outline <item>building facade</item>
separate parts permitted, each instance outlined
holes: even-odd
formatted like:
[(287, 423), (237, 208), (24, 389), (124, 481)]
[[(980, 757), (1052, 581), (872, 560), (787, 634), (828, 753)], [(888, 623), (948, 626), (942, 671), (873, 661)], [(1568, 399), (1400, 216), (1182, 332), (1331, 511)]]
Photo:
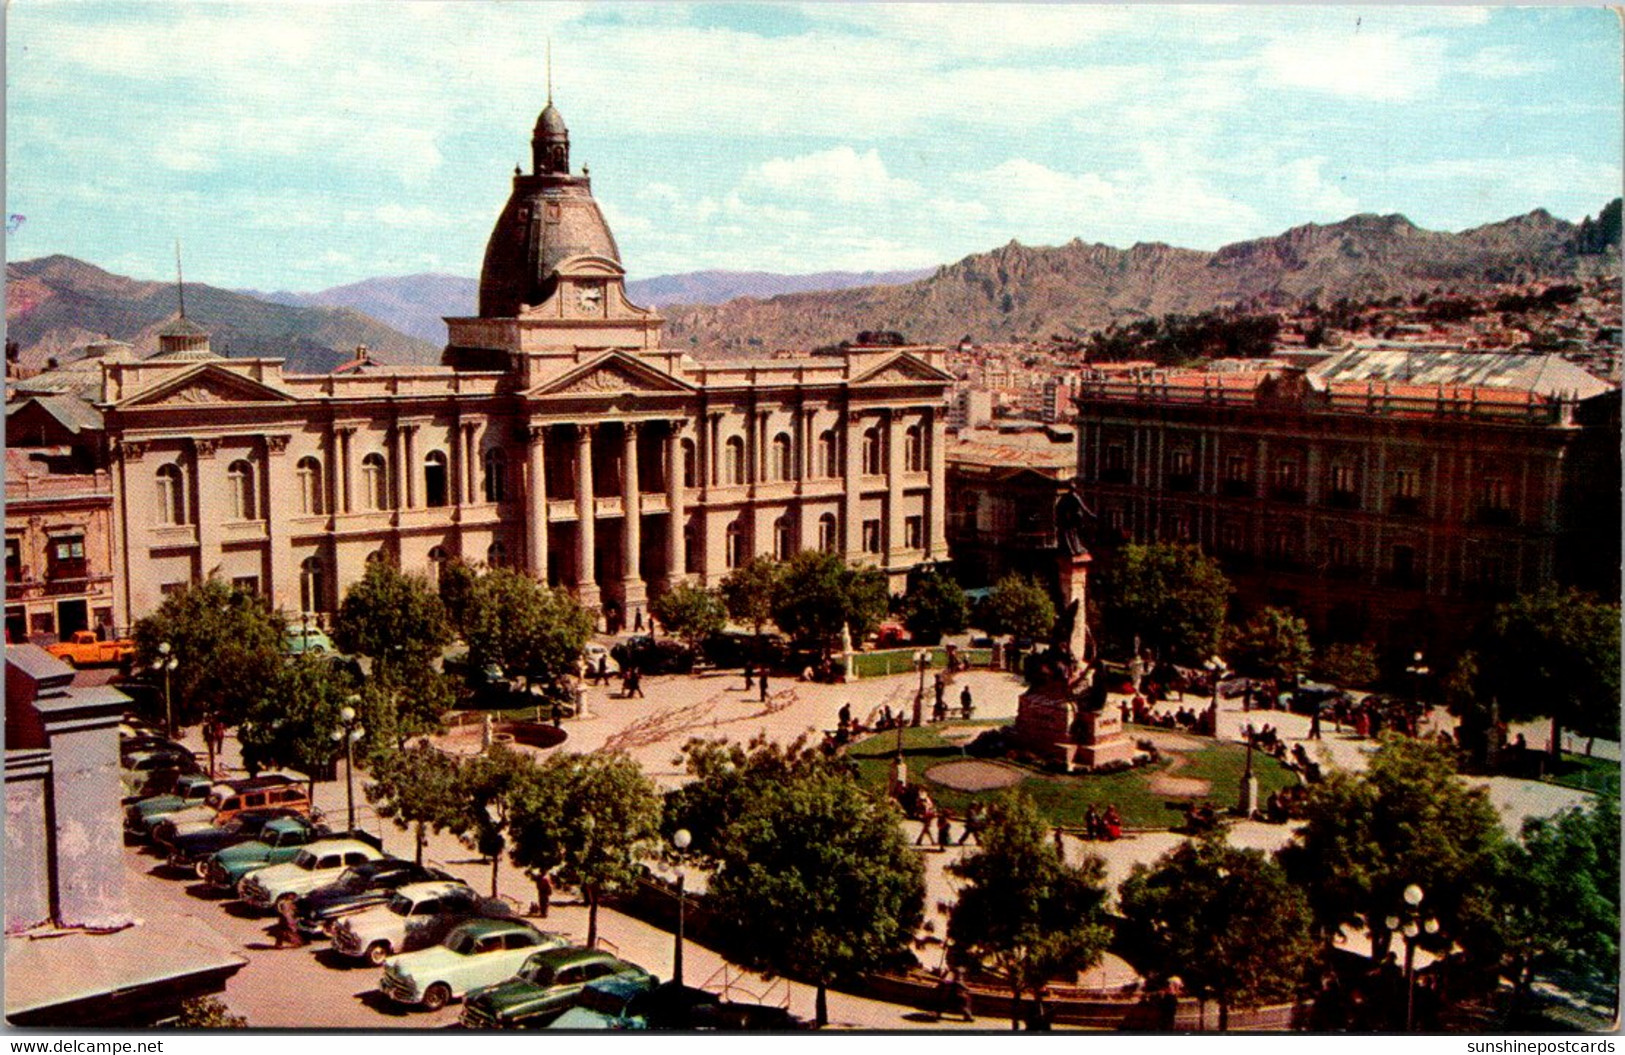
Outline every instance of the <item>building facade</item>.
[(1098, 518), (1100, 543), (1183, 539), (1220, 558), (1236, 588), (1243, 612), (1267, 605), (1289, 605), (1325, 638), (1383, 642), (1398, 651), (1458, 644), (1498, 601), (1554, 583), (1573, 583), (1612, 597), (1619, 589), (1619, 392), (1546, 365), (1551, 384), (1532, 374), (1499, 380), (1487, 374), (1448, 384), (1442, 375), (1478, 367), (1449, 357), (1434, 361), (1435, 376), (1421, 374), (1421, 364), (1399, 377), (1353, 376), (1355, 365), (1340, 358), (1309, 374), (1291, 368), (1222, 373), (1170, 372), (1130, 379), (1086, 381), (1078, 396), (1078, 474)]
[(1056, 575), (1057, 541), (1054, 508), (1061, 495), (1067, 492), (1076, 464), (1076, 441), (1072, 430), (1054, 427), (1019, 429), (1011, 425), (1000, 429), (962, 430), (951, 438), (947, 456), (947, 519), (948, 546), (956, 577), (962, 585), (976, 590), (990, 587), (1008, 574), (1030, 576), (1058, 591)]
[(489, 238), (476, 317), (448, 319), (450, 338), (440, 367), (390, 368), (367, 364), (325, 375), (285, 375), (280, 359), (223, 359), (210, 351), (207, 334), (182, 317), (161, 336), (158, 356), (104, 365), (101, 401), (110, 452), (121, 624), (151, 612), (171, 588), (213, 575), (262, 592), (286, 611), (329, 613), (369, 560), (390, 558), (411, 569), (451, 558), (519, 569), (568, 589), (614, 622), (646, 604), (651, 592), (688, 577), (712, 585), (751, 556), (818, 548), (885, 569), (896, 589), (916, 563), (946, 558), (944, 490), (947, 375), (942, 348), (858, 347), (799, 359), (700, 361), (660, 346), (661, 318), (627, 300), (619, 251), (584, 176), (571, 173), (565, 123), (550, 102), (534, 128), (532, 172), (514, 174), (512, 194)]

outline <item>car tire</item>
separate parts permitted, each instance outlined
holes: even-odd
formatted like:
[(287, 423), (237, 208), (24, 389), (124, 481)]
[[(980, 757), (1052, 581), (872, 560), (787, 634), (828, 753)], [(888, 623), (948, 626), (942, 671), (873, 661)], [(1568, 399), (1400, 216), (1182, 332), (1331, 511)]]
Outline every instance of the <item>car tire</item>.
[(309, 651), (314, 654), (319, 655), (324, 654), (326, 650), (325, 646), (318, 644), (309, 647)]
[(385, 941), (377, 941), (368, 946), (365, 956), (368, 962), (374, 966), (382, 966), (392, 953), (389, 943)]
[(438, 1011), (445, 1007), (450, 1001), (452, 993), (449, 986), (443, 982), (437, 982), (428, 987), (423, 994), (422, 1005), (425, 1010), (432, 1012)]
[(297, 901), (297, 895), (290, 893), (284, 894), (277, 898), (273, 904), (273, 909), (279, 916), (285, 914), (283, 907), (285, 903), (289, 905), (294, 905)]

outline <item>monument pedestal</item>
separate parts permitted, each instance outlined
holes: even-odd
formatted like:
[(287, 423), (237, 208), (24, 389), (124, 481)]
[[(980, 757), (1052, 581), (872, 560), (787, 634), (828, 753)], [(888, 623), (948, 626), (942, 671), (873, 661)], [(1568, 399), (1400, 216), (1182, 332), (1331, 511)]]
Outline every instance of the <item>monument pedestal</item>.
[(1058, 764), (1067, 772), (1098, 769), (1109, 764), (1132, 761), (1136, 753), (1135, 745), (1123, 734), (1120, 715), (1114, 710), (1080, 711), (1064, 682), (1029, 690), (1019, 698), (1016, 722), (1011, 729), (1017, 748), (1044, 761)]

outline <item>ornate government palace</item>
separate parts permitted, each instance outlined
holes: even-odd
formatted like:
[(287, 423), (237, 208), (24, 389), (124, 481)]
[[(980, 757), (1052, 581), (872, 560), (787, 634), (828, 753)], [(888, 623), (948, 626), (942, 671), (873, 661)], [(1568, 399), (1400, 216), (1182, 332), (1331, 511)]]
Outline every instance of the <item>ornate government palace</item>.
[(224, 358), (210, 351), (208, 334), (183, 316), (163, 331), (160, 354), (141, 361), (122, 355), (103, 362), (100, 404), (110, 454), (114, 621), (125, 626), (156, 608), (167, 590), (213, 575), (261, 591), (286, 612), (329, 613), (369, 560), (392, 559), (411, 570), (452, 558), (523, 569), (611, 615), (629, 616), (656, 591), (687, 576), (711, 585), (752, 555), (786, 556), (815, 546), (886, 570), (896, 590), (912, 566), (945, 557), (945, 373), (941, 348), (860, 346), (801, 358), (705, 361), (660, 346), (662, 319), (627, 299), (619, 252), (585, 176), (571, 173), (567, 127), (550, 101), (534, 126), (532, 172), (518, 173), (485, 252), (477, 317), (448, 319), (449, 342), (439, 367), (381, 367), (364, 360), (323, 376), (286, 374), (279, 359)]

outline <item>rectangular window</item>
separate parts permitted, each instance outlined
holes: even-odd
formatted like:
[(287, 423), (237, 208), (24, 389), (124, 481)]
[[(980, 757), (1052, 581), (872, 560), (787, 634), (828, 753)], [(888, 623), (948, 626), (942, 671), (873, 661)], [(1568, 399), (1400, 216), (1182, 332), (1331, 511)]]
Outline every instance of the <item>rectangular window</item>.
[(1346, 567), (1350, 564), (1349, 553), (1349, 547), (1346, 539), (1338, 537), (1332, 537), (1327, 540), (1327, 558), (1330, 566), (1336, 568)]
[(1120, 472), (1125, 468), (1125, 448), (1120, 444), (1110, 444), (1106, 449), (1105, 467), (1107, 471)]
[(22, 577), (22, 568), (20, 560), (20, 538), (7, 537), (5, 541), (5, 581), (9, 583), (21, 582)]
[(1403, 468), (1394, 471), (1394, 496), (1398, 498), (1414, 499), (1419, 497), (1419, 475), (1415, 469)]
[(87, 575), (84, 554), (84, 539), (82, 535), (62, 535), (52, 537), (49, 541), (47, 554), (48, 558), (47, 578), (53, 580), (69, 578), (83, 578)]
[(874, 554), (881, 554), (881, 522), (877, 519), (864, 520), (862, 527), (862, 548), (864, 552)]
[(1232, 455), (1226, 458), (1225, 467), (1225, 477), (1227, 481), (1242, 483), (1249, 481), (1250, 476), (1247, 457), (1239, 455)]
[(1224, 522), (1219, 527), (1218, 537), (1220, 549), (1224, 552), (1231, 554), (1240, 554), (1245, 552), (1243, 533), (1239, 524), (1232, 522)]
[(1413, 578), (1415, 571), (1415, 555), (1413, 547), (1406, 545), (1394, 545), (1391, 550), (1391, 570), (1396, 580), (1403, 582), (1408, 581)]
[(1277, 460), (1274, 467), (1274, 480), (1276, 488), (1291, 489), (1298, 487), (1298, 478), (1299, 462), (1294, 458), (1283, 458)]
[(259, 578), (255, 576), (239, 576), (232, 579), (233, 587), (246, 594), (257, 595), (259, 590)]
[(189, 583), (183, 582), (162, 583), (160, 587), (161, 596), (168, 597), (182, 592), (187, 589)]
[(1500, 511), (1508, 509), (1509, 505), (1507, 482), (1501, 477), (1489, 477), (1484, 479), (1482, 487), (1481, 504), (1485, 509)]
[(1190, 449), (1181, 448), (1171, 451), (1169, 470), (1172, 475), (1179, 476), (1189, 476), (1193, 471), (1193, 454)]
[(1334, 463), (1331, 467), (1330, 489), (1336, 492), (1351, 493), (1355, 490), (1353, 466), (1345, 463)]
[(904, 540), (905, 548), (912, 549), (922, 549), (924, 536), (923, 525), (923, 516), (909, 516), (904, 519)]

